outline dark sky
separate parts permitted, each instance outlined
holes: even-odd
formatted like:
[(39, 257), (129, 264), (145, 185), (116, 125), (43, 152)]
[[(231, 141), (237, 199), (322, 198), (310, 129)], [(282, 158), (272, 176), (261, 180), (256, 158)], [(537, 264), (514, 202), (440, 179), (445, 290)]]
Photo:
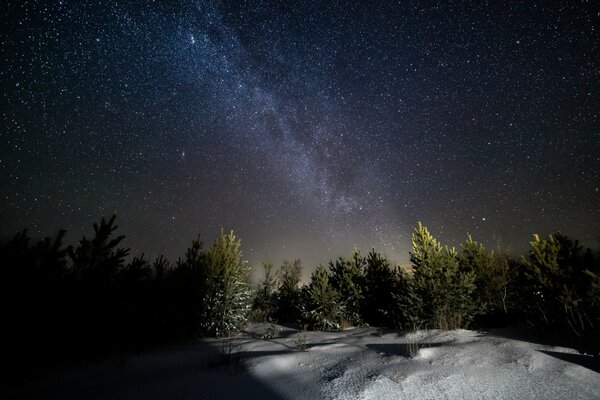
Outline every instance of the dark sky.
[(375, 247), (399, 263), (407, 262), (411, 230), (419, 219), (443, 242), (456, 246), (469, 234), (489, 245), (499, 239), (514, 251), (524, 251), (532, 233), (546, 234), (559, 230), (597, 248), (600, 229), (600, 11), (599, 2), (438, 2), (296, 2), (130, 1), (21, 1), (2, 2), (1, 40), (0, 223), (3, 237), (27, 226), (33, 236), (49, 235), (62, 227), (71, 231), (71, 241), (91, 232), (91, 223), (116, 212), (127, 247), (151, 255), (180, 256), (198, 233), (211, 242), (221, 227), (237, 231), (246, 257), (255, 265), (262, 261), (301, 258), (307, 268), (359, 248)]

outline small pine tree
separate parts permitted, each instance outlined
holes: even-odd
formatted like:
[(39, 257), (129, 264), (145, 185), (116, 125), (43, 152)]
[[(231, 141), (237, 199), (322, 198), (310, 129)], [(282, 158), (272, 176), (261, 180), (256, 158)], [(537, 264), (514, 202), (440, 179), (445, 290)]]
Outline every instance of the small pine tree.
[(111, 239), (110, 236), (118, 227), (115, 223), (116, 216), (114, 214), (107, 222), (103, 217), (99, 225), (94, 223), (93, 227), (95, 235), (91, 240), (84, 237), (79, 241), (79, 245), (75, 248), (70, 247), (68, 251), (74, 269), (79, 278), (85, 281), (97, 283), (106, 283), (114, 281), (119, 273), (124, 264), (125, 258), (129, 253), (129, 249), (118, 248), (118, 246), (125, 236), (121, 235)]
[(497, 312), (503, 312), (505, 315), (508, 311), (507, 305), (509, 290), (509, 285), (513, 277), (508, 258), (506, 255), (492, 251), (487, 252), (483, 245), (472, 239), (471, 235), (468, 235), (465, 243), (461, 245), (462, 251), (459, 259), (462, 271), (474, 274), (475, 289), (473, 293), (478, 314), (485, 314)]
[(195, 335), (200, 333), (202, 323), (205, 295), (208, 291), (208, 282), (206, 253), (203, 249), (204, 244), (199, 235), (186, 251), (184, 257), (177, 260), (175, 268), (168, 273), (165, 290), (165, 299), (168, 303), (166, 307), (168, 318), (172, 331), (181, 336)]
[(299, 287), (301, 274), (301, 264), (300, 260), (296, 260), (292, 263), (285, 260), (279, 272), (279, 280), (280, 284), (276, 294), (276, 318), (278, 322), (300, 322), (302, 314), (303, 307), (301, 291)]
[(589, 249), (586, 253), (581, 254), (582, 248), (577, 241), (573, 242), (567, 237), (558, 232), (554, 235), (549, 235), (547, 239), (542, 239), (536, 234), (531, 244), (529, 259), (523, 258), (524, 271), (532, 304), (530, 314), (538, 314), (545, 325), (556, 326), (567, 325), (575, 334), (579, 335), (585, 330), (593, 327), (593, 318), (588, 315), (594, 313), (594, 302), (598, 300), (594, 295), (594, 284), (597, 284), (600, 270)]
[(454, 329), (466, 327), (474, 316), (475, 306), (472, 299), (472, 294), (475, 288), (474, 283), (474, 274), (460, 270), (457, 254), (454, 248), (443, 247), (420, 222), (412, 235), (412, 250), (410, 257), (413, 267), (415, 290), (420, 302), (421, 320), (431, 327), (442, 329)]
[(342, 317), (348, 321), (351, 325), (358, 325), (362, 323), (361, 310), (361, 303), (363, 300), (363, 271), (366, 265), (366, 259), (358, 249), (353, 250), (352, 258), (348, 259), (340, 257), (334, 262), (330, 260), (329, 267), (331, 275), (330, 284), (340, 295), (340, 305), (342, 309)]
[(277, 282), (275, 275), (272, 271), (273, 269), (273, 265), (271, 261), (265, 261), (263, 265), (265, 276), (256, 293), (253, 303), (253, 318), (258, 321), (274, 322), (275, 316), (275, 293)]
[(600, 264), (600, 257), (598, 257), (596, 262), (596, 266), (595, 271), (588, 269), (584, 270), (584, 273), (589, 277), (590, 281), (589, 286), (587, 290), (586, 297), (595, 316), (594, 321), (594, 326), (600, 327), (600, 269), (597, 264)]
[(329, 276), (324, 266), (320, 266), (312, 273), (310, 282), (303, 292), (304, 298), (305, 309), (303, 313), (303, 320), (309, 328), (322, 331), (330, 331), (339, 329), (339, 323), (341, 315), (341, 309), (338, 303), (339, 299), (339, 295), (329, 282)]
[(8, 344), (3, 350), (3, 359), (16, 380), (23, 368), (29, 368), (41, 359), (52, 360), (65, 354), (73, 344), (71, 333), (80, 322), (81, 317), (87, 318), (71, 311), (80, 305), (79, 299), (73, 305), (72, 277), (67, 267), (67, 250), (63, 245), (65, 231), (61, 230), (56, 237), (43, 239), (33, 246), (29, 246), (31, 240), (26, 231), (19, 232), (11, 239), (5, 242), (0, 242), (0, 270), (2, 274), (0, 281), (0, 313), (2, 317), (2, 333), (4, 341)]
[(414, 330), (419, 328), (420, 323), (419, 319), (420, 313), (420, 302), (415, 290), (414, 281), (408, 272), (398, 267), (396, 273), (396, 278), (393, 292), (394, 306), (395, 312), (393, 318), (395, 328), (403, 330)]
[[(115, 223), (116, 216), (113, 215), (108, 221), (102, 218), (100, 224), (93, 223), (94, 237), (90, 239), (83, 237), (76, 247), (68, 247), (68, 253), (72, 263), (73, 278), (78, 282), (73, 287), (73, 296), (77, 299), (74, 303), (74, 314), (79, 318), (72, 335), (78, 338), (85, 338), (91, 342), (96, 342), (95, 347), (103, 352), (119, 341), (122, 334), (121, 321), (126, 320), (125, 307), (123, 301), (121, 280), (126, 257), (130, 250), (118, 247), (125, 236), (110, 237), (118, 227)], [(91, 345), (82, 341), (77, 344), (85, 347)]]
[(240, 247), (241, 243), (235, 236), (232, 230), (227, 236), (221, 229), (220, 234), (206, 254), (206, 277), (207, 281), (201, 325), (203, 331), (211, 335), (220, 336), (240, 330), (246, 322), (250, 306), (251, 293), (248, 283), (249, 266), (243, 259)]
[(363, 286), (364, 300), (362, 310), (362, 316), (369, 325), (395, 327), (397, 314), (395, 293), (397, 286), (397, 275), (396, 270), (392, 269), (387, 259), (372, 249), (367, 258), (364, 279), (364, 288)]

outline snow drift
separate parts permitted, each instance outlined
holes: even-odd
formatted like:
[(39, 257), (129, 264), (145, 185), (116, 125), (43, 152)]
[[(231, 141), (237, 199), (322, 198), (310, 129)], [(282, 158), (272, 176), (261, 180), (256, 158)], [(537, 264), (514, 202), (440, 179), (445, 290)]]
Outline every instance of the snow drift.
[(600, 392), (600, 376), (595, 359), (568, 348), (548, 346), (466, 330), (444, 331), (419, 331), (407, 334), (384, 332), (376, 328), (358, 328), (335, 333), (303, 332), (284, 327), (269, 330), (269, 324), (253, 324), (244, 332), (229, 340), (207, 339), (157, 349), (141, 354), (108, 360), (97, 364), (60, 371), (49, 378), (20, 388), (17, 396), (26, 398), (155, 399), (230, 399), (234, 398), (309, 399), (594, 399)]

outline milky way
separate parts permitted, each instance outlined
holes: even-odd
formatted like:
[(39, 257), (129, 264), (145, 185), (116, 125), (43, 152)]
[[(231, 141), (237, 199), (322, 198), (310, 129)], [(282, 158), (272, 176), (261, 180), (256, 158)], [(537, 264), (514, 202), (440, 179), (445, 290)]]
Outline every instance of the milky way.
[(523, 251), (532, 234), (559, 230), (597, 247), (600, 229), (600, 5), (582, 2), (561, 2), (463, 5), (459, 2), (377, 2), (361, 5), (338, 2), (248, 2), (244, 4), (191, 1), (118, 2), (66, 1), (17, 1), (2, 5), (1, 70), (2, 100), (0, 223), (3, 237), (27, 226), (34, 237), (51, 234), (61, 227), (69, 229), (72, 239), (91, 232), (91, 223), (116, 212), (127, 245), (137, 252), (177, 258), (198, 233), (209, 242), (221, 228), (234, 229), (242, 240), (244, 254), (255, 266), (264, 260), (302, 259), (308, 268), (353, 250), (375, 247), (400, 264), (408, 260), (409, 234), (419, 219), (443, 241), (456, 246), (469, 233), (485, 243)]

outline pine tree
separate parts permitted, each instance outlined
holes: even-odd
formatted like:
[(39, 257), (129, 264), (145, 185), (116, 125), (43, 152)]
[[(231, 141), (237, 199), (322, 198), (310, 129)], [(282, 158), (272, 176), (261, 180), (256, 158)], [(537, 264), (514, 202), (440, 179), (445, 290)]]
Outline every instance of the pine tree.
[(203, 313), (209, 281), (206, 254), (203, 241), (198, 236), (186, 251), (184, 257), (177, 260), (175, 268), (168, 274), (165, 291), (165, 298), (168, 303), (167, 308), (172, 331), (181, 336), (195, 335), (201, 333)]
[(303, 319), (309, 328), (322, 331), (338, 330), (340, 326), (341, 309), (338, 303), (339, 299), (339, 295), (331, 285), (327, 271), (323, 266), (318, 266), (311, 276), (311, 281), (304, 291), (304, 303), (306, 308), (303, 313)]
[(73, 277), (77, 282), (73, 287), (73, 311), (78, 321), (73, 331), (74, 341), (78, 341), (83, 337), (90, 342), (79, 341), (80, 346), (88, 346), (95, 341), (95, 347), (104, 351), (121, 340), (122, 334), (121, 322), (127, 318), (123, 295), (123, 286), (121, 280), (126, 257), (129, 253), (129, 249), (119, 248), (124, 236), (111, 237), (118, 227), (115, 223), (116, 216), (113, 215), (108, 221), (102, 218), (100, 224), (93, 224), (94, 234), (92, 239), (83, 237), (75, 248), (69, 247), (68, 252), (72, 263)]
[(73, 304), (71, 276), (67, 267), (67, 249), (62, 245), (66, 231), (62, 230), (53, 238), (45, 238), (30, 247), (31, 238), (27, 235), (27, 231), (22, 231), (6, 242), (0, 241), (0, 271), (2, 275), (0, 282), (0, 313), (2, 317), (2, 337), (8, 345), (3, 348), (3, 359), (10, 367), (11, 372), (17, 377), (22, 368), (29, 368), (41, 359), (52, 360), (65, 354), (72, 345), (71, 333), (76, 325), (80, 323), (79, 315), (71, 312), (79, 303)]
[(506, 314), (508, 312), (507, 305), (509, 289), (509, 285), (512, 279), (512, 273), (507, 256), (493, 251), (487, 252), (484, 246), (472, 239), (471, 235), (468, 235), (465, 243), (461, 245), (462, 251), (459, 259), (462, 271), (474, 274), (475, 282), (474, 301), (477, 307), (477, 313), (482, 314), (491, 313), (496, 311), (500, 311)]
[(275, 318), (275, 310), (276, 304), (275, 293), (277, 282), (275, 275), (273, 272), (273, 265), (271, 261), (265, 261), (263, 265), (265, 276), (256, 293), (253, 303), (253, 318), (258, 321), (262, 321), (273, 322)]
[(529, 259), (523, 259), (524, 271), (532, 301), (531, 313), (537, 313), (544, 323), (551, 326), (565, 324), (577, 335), (581, 334), (584, 330), (593, 326), (594, 318), (589, 315), (594, 313), (594, 288), (600, 269), (590, 251), (581, 255), (582, 248), (577, 241), (573, 242), (567, 237), (558, 232), (547, 239), (542, 239), (536, 234), (531, 244)]
[(206, 277), (207, 281), (201, 325), (203, 331), (209, 335), (222, 336), (240, 330), (246, 322), (250, 306), (251, 293), (248, 283), (249, 266), (243, 259), (240, 247), (241, 243), (235, 236), (232, 230), (227, 236), (222, 229), (220, 234), (206, 254)]
[(370, 325), (396, 327), (397, 305), (397, 300), (395, 297), (395, 293), (397, 285), (397, 276), (396, 271), (392, 269), (387, 259), (372, 249), (367, 257), (365, 270), (363, 291), (364, 295), (364, 300), (362, 308), (362, 314), (365, 321)]
[(279, 271), (279, 280), (280, 284), (276, 294), (276, 318), (278, 322), (300, 322), (303, 309), (303, 300), (299, 286), (301, 274), (301, 264), (300, 260), (295, 260), (292, 264), (285, 260)]
[(366, 259), (358, 249), (353, 250), (352, 258), (348, 259), (341, 257), (334, 262), (330, 260), (329, 267), (331, 275), (330, 284), (340, 295), (340, 303), (342, 310), (342, 317), (348, 321), (351, 325), (358, 325), (362, 323), (361, 310), (361, 303), (363, 300), (363, 271), (366, 265)]
[(468, 326), (474, 315), (475, 308), (472, 298), (472, 293), (475, 288), (473, 274), (468, 272), (462, 272), (459, 267), (457, 254), (454, 248), (443, 247), (420, 222), (412, 235), (412, 250), (410, 257), (413, 267), (415, 290), (420, 301), (421, 319), (430, 327), (442, 329), (454, 329)]
[(395, 312), (393, 316), (394, 324), (395, 328), (403, 330), (414, 330), (419, 328), (420, 322), (419, 318), (420, 314), (420, 302), (415, 290), (414, 280), (410, 274), (401, 268), (397, 268), (396, 273), (396, 278), (393, 292), (393, 296), (395, 306), (394, 308)]
[(81, 279), (100, 284), (110, 282), (115, 280), (124, 264), (125, 258), (129, 253), (129, 249), (119, 248), (118, 246), (125, 236), (121, 235), (111, 239), (111, 236), (118, 227), (115, 223), (116, 216), (114, 214), (107, 222), (103, 217), (99, 225), (94, 223), (93, 227), (94, 231), (94, 238), (90, 240), (84, 237), (79, 241), (79, 245), (75, 248), (69, 248), (68, 251), (74, 269)]

